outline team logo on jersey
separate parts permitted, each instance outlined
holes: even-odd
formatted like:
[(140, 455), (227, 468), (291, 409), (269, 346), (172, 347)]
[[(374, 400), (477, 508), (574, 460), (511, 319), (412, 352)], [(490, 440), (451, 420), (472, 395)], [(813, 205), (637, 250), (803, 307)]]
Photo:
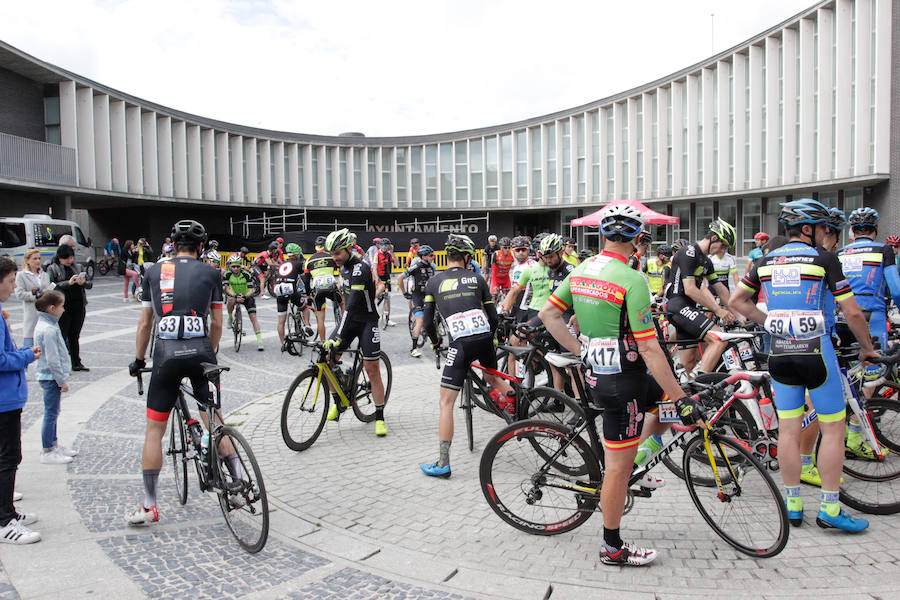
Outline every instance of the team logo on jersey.
[(773, 269), (771, 282), (773, 287), (799, 287), (801, 284), (801, 270), (799, 266), (780, 266)]
[(440, 293), (444, 293), (456, 290), (459, 284), (459, 280), (452, 279), (449, 279), (442, 281), (439, 290)]
[(636, 362), (638, 358), (638, 353), (633, 351), (630, 351), (626, 353), (626, 360), (630, 362)]
[(570, 277), (570, 288), (573, 295), (587, 296), (621, 305), (624, 301), (626, 291), (625, 288), (614, 283), (604, 280), (580, 277)]
[(278, 271), (279, 275), (283, 277), (289, 275), (293, 269), (293, 265), (289, 262), (285, 262), (279, 267)]

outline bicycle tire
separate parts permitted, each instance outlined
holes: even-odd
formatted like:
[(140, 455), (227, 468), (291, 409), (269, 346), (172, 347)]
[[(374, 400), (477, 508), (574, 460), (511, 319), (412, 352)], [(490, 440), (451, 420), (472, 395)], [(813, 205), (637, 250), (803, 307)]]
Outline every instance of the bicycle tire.
[(101, 276), (105, 276), (109, 271), (109, 268), (105, 262), (100, 262), (97, 268), (100, 273)]
[[(537, 535), (554, 535), (570, 531), (583, 524), (599, 507), (599, 494), (583, 491), (573, 491), (547, 485), (550, 481), (568, 482), (576, 478), (559, 470), (560, 463), (565, 462), (565, 471), (584, 471), (588, 477), (578, 477), (574, 483), (584, 488), (598, 490), (602, 477), (599, 464), (588, 444), (580, 437), (573, 438), (567, 428), (545, 421), (527, 420), (513, 423), (497, 432), (485, 446), (479, 466), (480, 486), (485, 499), (493, 511), (505, 522), (518, 530)], [(556, 465), (548, 465), (548, 456), (555, 455), (561, 444), (569, 442), (569, 446), (559, 458)], [(537, 447), (545, 448), (543, 452), (536, 452)], [(547, 473), (539, 474), (546, 467)]]
[[(355, 382), (350, 399), (351, 406), (355, 415), (360, 421), (367, 423), (375, 421), (376, 409), (369, 381), (363, 365), (363, 361), (359, 360), (353, 380)], [(388, 402), (392, 385), (392, 372), (391, 363), (386, 353), (381, 351), (379, 359), (383, 366), (380, 370), (382, 374), (382, 382), (384, 386), (384, 405)]]
[[(710, 527), (726, 542), (740, 552), (758, 558), (768, 558), (778, 554), (785, 548), (789, 535), (789, 525), (785, 503), (777, 486), (766, 469), (737, 441), (714, 433), (709, 435), (712, 451), (717, 455), (714, 461), (728, 495), (723, 497), (717, 485), (712, 486), (695, 482), (699, 473), (708, 468), (710, 474), (698, 477), (703, 480), (715, 479), (710, 463), (710, 459), (703, 448), (704, 442), (702, 435), (697, 435), (686, 444), (682, 467), (690, 496), (698, 511)], [(753, 512), (752, 523), (739, 523), (734, 527), (734, 519)], [(729, 468), (726, 464), (726, 455), (728, 463), (741, 478), (737, 483), (729, 473)], [(744, 533), (748, 539), (739, 541), (735, 536)], [(747, 478), (752, 474), (757, 475), (759, 480)], [(719, 515), (713, 514), (718, 506), (721, 510)], [(723, 447), (729, 447), (727, 455), (723, 451)], [(759, 541), (754, 541), (754, 536), (758, 536)]]
[(243, 334), (242, 327), (242, 312), (238, 303), (235, 303), (232, 327), (234, 335), (234, 352), (239, 352), (241, 346)]
[[(317, 384), (318, 368), (311, 367), (298, 375), (289, 386), (283, 402), (280, 422), (282, 437), (288, 448), (295, 451), (302, 451), (310, 447), (320, 435), (325, 423), (330, 401), (329, 389), (324, 379)], [(303, 417), (306, 413), (310, 417)]]
[(341, 321), (343, 313), (340, 304), (336, 303), (332, 299), (333, 314), (335, 321), (335, 326), (337, 326)]
[(158, 327), (158, 322), (154, 320), (154, 326), (151, 332), (150, 337), (149, 349), (147, 354), (148, 358), (152, 358), (154, 353), (156, 342)]
[(185, 506), (188, 496), (188, 471), (186, 454), (187, 450), (187, 437), (185, 429), (183, 416), (180, 407), (176, 405), (171, 414), (169, 448), (168, 453), (171, 457), (178, 503)]
[(473, 415), (473, 404), (472, 400), (473, 392), (471, 381), (467, 378), (464, 384), (462, 392), (460, 395), (460, 405), (464, 414), (468, 445), (470, 452), (474, 450)]
[[(240, 545), (251, 554), (257, 553), (265, 546), (269, 531), (269, 511), (267, 495), (262, 474), (255, 456), (245, 438), (235, 429), (225, 426), (216, 430), (215, 450), (218, 461), (219, 474), (225, 487), (236, 490), (227, 492), (221, 489), (217, 491), (220, 508), (230, 530)], [(239, 481), (230, 473), (226, 459), (218, 453), (219, 444), (227, 437), (230, 441), (240, 462), (243, 473)], [(229, 498), (240, 497), (242, 505), (238, 506)]]
[(583, 422), (585, 415), (584, 410), (578, 401), (562, 392), (551, 387), (541, 386), (528, 390), (524, 390), (517, 407), (517, 419), (522, 420), (532, 419), (545, 420), (558, 423), (573, 429)]

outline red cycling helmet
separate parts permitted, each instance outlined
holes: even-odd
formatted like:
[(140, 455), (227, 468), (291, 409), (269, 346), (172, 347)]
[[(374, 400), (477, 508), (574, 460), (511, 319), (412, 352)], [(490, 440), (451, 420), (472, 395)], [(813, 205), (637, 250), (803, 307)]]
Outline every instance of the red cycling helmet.
[(754, 235), (754, 240), (767, 240), (769, 239), (769, 235), (767, 233), (763, 232), (758, 232), (758, 233)]
[(887, 237), (886, 242), (888, 245), (895, 246), (900, 246), (900, 236), (894, 235), (892, 235)]
[(282, 244), (284, 243), (284, 239), (281, 237), (277, 237), (275, 241), (280, 244)]

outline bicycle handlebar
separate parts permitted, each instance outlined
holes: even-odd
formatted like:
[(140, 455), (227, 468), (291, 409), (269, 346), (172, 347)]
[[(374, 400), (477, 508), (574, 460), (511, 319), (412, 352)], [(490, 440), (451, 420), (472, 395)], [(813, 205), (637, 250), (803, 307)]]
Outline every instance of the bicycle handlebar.
[(152, 368), (143, 368), (138, 370), (136, 377), (137, 381), (138, 395), (144, 395), (144, 389), (143, 385), (142, 374), (152, 372)]

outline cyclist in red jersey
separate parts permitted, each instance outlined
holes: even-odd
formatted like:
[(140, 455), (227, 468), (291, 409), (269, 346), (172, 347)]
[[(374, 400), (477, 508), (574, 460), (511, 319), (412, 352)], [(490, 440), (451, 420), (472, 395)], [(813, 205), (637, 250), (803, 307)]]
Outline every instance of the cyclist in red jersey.
[(500, 250), (494, 253), (491, 266), (491, 295), (495, 296), (500, 293), (505, 293), (509, 291), (511, 287), (510, 272), (515, 263), (515, 259), (513, 254), (510, 249), (511, 243), (509, 237), (504, 237), (499, 240)]

